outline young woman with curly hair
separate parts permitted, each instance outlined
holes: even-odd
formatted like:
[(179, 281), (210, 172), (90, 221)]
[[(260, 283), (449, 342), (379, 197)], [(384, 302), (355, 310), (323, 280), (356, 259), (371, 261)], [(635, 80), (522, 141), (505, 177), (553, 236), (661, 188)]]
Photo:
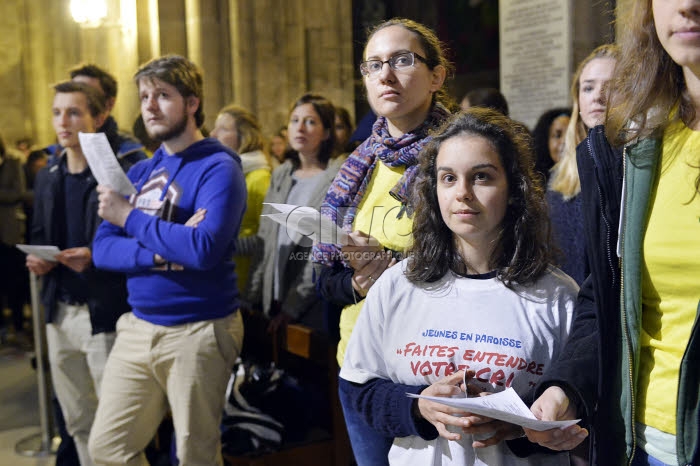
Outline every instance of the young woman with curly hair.
[(524, 398), (553, 358), (557, 357), (567, 337), (578, 287), (572, 279), (550, 264), (547, 215), (542, 186), (535, 180), (532, 144), (526, 128), (493, 110), (474, 107), (448, 121), (422, 153), (415, 194), (416, 202), (414, 241), (404, 262), (384, 272), (369, 293), (346, 352), (340, 382), (351, 395), (351, 407), (379, 432), (395, 438), (388, 456), (390, 464), (486, 465), (493, 464), (569, 465), (568, 454), (531, 453), (527, 460), (517, 458), (531, 447), (518, 426), (455, 409), (429, 400), (408, 398), (406, 393), (452, 398), (468, 389), (461, 383), (466, 377), (469, 393), (496, 393), (511, 387)]

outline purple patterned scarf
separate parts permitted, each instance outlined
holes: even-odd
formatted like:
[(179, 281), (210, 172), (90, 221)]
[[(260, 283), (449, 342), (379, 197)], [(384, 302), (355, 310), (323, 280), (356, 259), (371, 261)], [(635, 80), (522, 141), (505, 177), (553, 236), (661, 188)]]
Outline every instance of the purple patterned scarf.
[[(321, 214), (341, 226), (346, 231), (350, 232), (360, 203), (363, 199), (378, 159), (389, 167), (407, 167), (399, 182), (390, 190), (390, 195), (399, 201), (402, 206), (399, 215), (399, 219), (405, 213), (410, 217), (414, 211), (409, 203), (410, 192), (418, 167), (418, 156), (423, 147), (431, 140), (430, 132), (436, 129), (451, 115), (441, 104), (435, 104), (424, 122), (416, 129), (397, 138), (393, 137), (389, 134), (385, 117), (379, 117), (374, 124), (371, 136), (354, 151), (343, 164), (330, 187), (321, 208)], [(320, 243), (313, 247), (313, 261), (329, 266), (341, 258), (339, 245)]]

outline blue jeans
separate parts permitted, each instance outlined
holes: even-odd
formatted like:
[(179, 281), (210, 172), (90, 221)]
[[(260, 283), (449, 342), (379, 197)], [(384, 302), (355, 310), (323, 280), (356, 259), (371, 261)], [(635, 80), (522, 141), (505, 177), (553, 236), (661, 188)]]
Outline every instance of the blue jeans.
[(339, 396), (352, 449), (356, 462), (358, 466), (388, 466), (388, 453), (393, 441), (393, 437), (386, 437), (376, 431), (363, 419), (361, 415), (350, 406), (350, 396), (340, 388), (339, 391)]
[(642, 449), (637, 447), (634, 452), (633, 462), (632, 460), (631, 466), (668, 466), (667, 464), (649, 455)]

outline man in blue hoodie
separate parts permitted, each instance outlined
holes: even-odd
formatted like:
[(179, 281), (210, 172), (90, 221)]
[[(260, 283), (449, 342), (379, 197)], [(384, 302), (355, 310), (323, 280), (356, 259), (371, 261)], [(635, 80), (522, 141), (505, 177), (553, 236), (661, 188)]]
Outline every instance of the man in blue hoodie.
[(200, 129), (204, 119), (202, 108), (202, 75), (197, 66), (183, 57), (171, 55), (155, 59), (142, 66), (135, 75), (144, 122), (149, 135), (162, 143), (151, 159), (138, 163), (127, 174), (138, 192), (127, 199), (107, 186), (98, 186), (100, 201), (98, 213), (104, 220), (94, 238), (94, 261), (98, 267), (126, 273), (131, 312), (124, 315), (117, 324), (117, 339), (105, 370), (100, 401), (89, 442), (90, 453), (97, 464), (132, 465), (147, 464), (143, 452), (169, 407), (172, 413), (178, 457), (181, 464), (222, 464), (219, 427), (227, 383), (233, 363), (241, 348), (243, 336), (242, 320), (238, 310), (239, 299), (232, 255), (246, 201), (245, 183), (238, 156), (214, 139), (204, 137)]

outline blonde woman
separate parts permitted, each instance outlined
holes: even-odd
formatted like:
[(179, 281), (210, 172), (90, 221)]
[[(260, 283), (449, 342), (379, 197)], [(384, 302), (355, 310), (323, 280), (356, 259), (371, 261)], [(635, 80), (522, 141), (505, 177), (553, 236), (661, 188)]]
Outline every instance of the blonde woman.
[(270, 185), (271, 177), (271, 170), (270, 157), (265, 150), (265, 140), (259, 123), (254, 114), (242, 107), (235, 105), (229, 105), (221, 110), (218, 115), (211, 136), (216, 138), (223, 144), (237, 152), (241, 159), (242, 167), (245, 178), (247, 195), (246, 209), (241, 223), (241, 227), (237, 241), (234, 258), (238, 280), (238, 290), (245, 290), (247, 286), (251, 263), (257, 245), (256, 236), (259, 227), (263, 201)]
[(582, 207), (579, 194), (581, 190), (576, 158), (576, 147), (587, 135), (589, 129), (603, 122), (606, 112), (606, 88), (614, 70), (618, 54), (616, 45), (607, 44), (594, 49), (579, 65), (574, 76), (571, 89), (573, 103), (571, 116), (565, 138), (564, 149), (559, 160), (552, 168), (547, 195), (553, 232), (553, 238), (561, 253), (560, 263), (562, 270), (576, 280), (580, 286), (588, 272), (585, 258), (581, 211)]

